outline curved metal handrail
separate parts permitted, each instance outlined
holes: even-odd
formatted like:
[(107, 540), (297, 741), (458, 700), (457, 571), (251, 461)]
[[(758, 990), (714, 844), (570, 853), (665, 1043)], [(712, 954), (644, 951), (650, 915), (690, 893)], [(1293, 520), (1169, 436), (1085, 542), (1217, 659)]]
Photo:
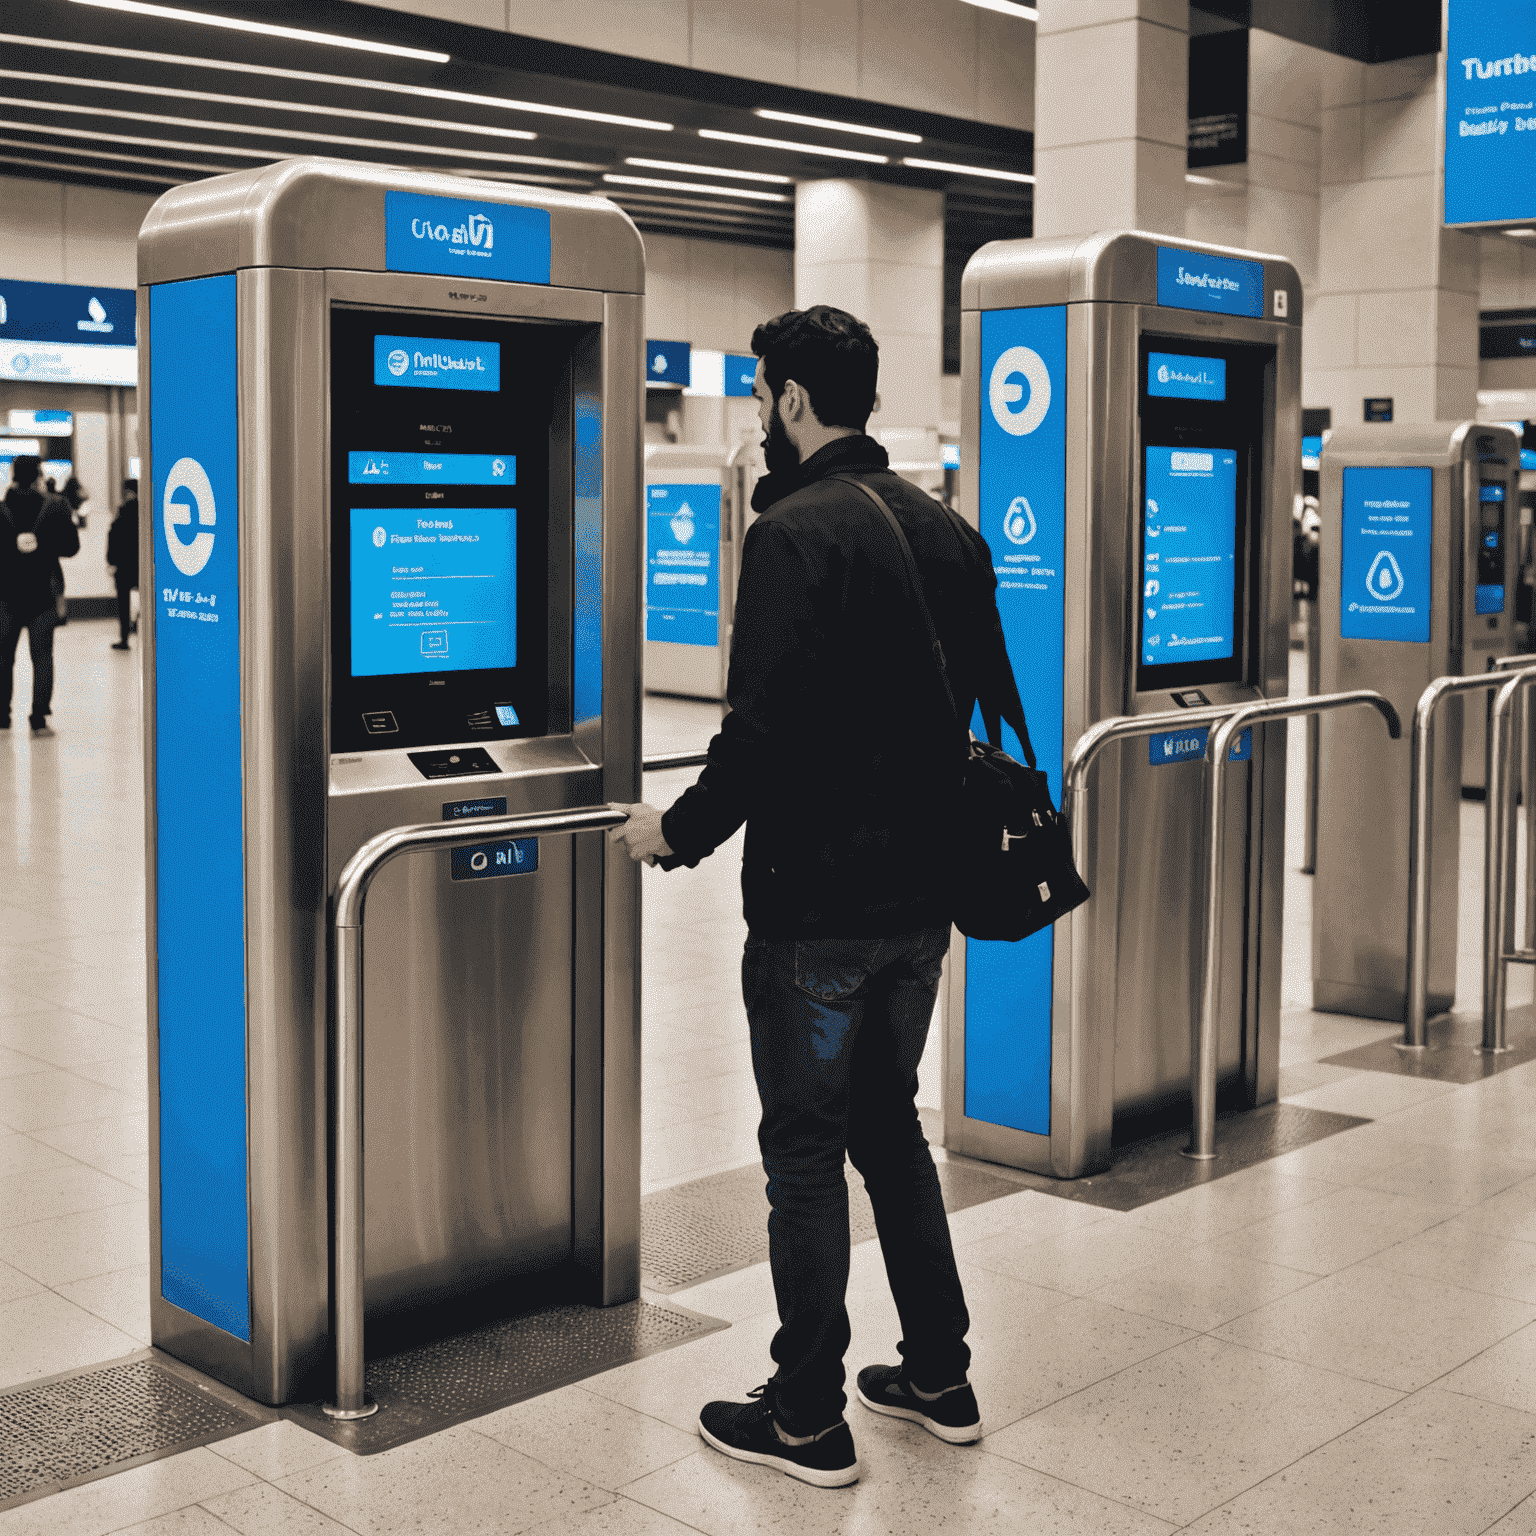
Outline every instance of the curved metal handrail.
[(708, 762), (708, 750), (699, 750), (665, 754), (657, 754), (643, 758), (642, 767), (644, 772), (660, 771), (703, 766)]
[(1507, 963), (1512, 949), (1513, 905), (1510, 900), (1509, 857), (1514, 810), (1513, 779), (1510, 773), (1510, 743), (1512, 716), (1519, 693), (1536, 681), (1536, 659), (1519, 670), (1503, 672), (1508, 677), (1495, 696), (1488, 725), (1485, 836), (1483, 960), (1483, 1051), (1500, 1052), (1507, 1050)]

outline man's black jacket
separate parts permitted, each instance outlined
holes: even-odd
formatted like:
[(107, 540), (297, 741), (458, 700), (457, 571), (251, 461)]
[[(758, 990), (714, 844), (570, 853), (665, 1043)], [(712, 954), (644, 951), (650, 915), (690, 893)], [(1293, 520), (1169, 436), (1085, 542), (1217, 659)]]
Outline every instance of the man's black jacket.
[[(666, 812), (661, 829), (673, 853), (662, 867), (694, 866), (748, 822), (742, 880), (748, 928), (762, 938), (884, 936), (947, 923), (947, 837), (974, 701), (984, 696), (1012, 719), (1022, 717), (1004, 645), (991, 554), (981, 536), (889, 470), (886, 450), (866, 436), (834, 440), (788, 476), (771, 474), (759, 482), (752, 504), (761, 514), (745, 537), (728, 676), (728, 712), (698, 781)], [(958, 714), (951, 712), (912, 596), (901, 551), (884, 517), (858, 488), (827, 476), (854, 473), (881, 494), (899, 521), (921, 572), (924, 594), (946, 657)]]

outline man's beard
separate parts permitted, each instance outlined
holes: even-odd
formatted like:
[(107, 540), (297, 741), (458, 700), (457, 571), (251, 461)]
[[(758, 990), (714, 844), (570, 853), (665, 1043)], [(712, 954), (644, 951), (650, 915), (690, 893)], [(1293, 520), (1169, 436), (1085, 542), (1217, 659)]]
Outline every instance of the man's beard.
[(792, 472), (798, 468), (801, 462), (799, 451), (788, 435), (780, 414), (779, 401), (775, 400), (763, 445), (766, 470), (773, 474)]

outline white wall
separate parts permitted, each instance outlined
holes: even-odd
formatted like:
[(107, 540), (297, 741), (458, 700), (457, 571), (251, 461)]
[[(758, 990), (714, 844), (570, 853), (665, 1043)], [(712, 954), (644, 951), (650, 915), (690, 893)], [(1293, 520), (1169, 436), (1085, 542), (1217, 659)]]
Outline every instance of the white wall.
[(955, 0), (689, 0), (587, 0), (559, 5), (547, 0), (377, 0), (391, 9), (670, 64), (1030, 130), (1034, 119), (1034, 25)]

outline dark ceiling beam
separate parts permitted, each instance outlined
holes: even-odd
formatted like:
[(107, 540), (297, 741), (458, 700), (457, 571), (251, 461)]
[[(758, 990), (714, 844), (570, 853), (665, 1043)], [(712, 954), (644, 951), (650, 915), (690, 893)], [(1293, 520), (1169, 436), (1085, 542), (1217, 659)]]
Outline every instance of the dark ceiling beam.
[[(1194, 0), (1190, 9), (1230, 24), (1258, 29), (1344, 57), (1374, 64), (1441, 51), (1441, 0)], [(1192, 16), (1191, 30), (1201, 30)]]

